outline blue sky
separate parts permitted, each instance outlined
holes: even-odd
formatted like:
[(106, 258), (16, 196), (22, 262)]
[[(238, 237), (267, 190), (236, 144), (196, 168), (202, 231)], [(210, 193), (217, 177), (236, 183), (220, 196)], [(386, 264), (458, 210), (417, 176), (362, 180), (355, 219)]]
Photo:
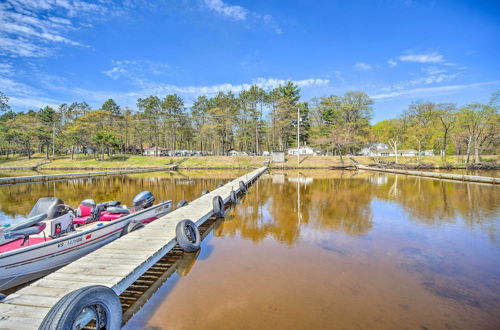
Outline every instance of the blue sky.
[(239, 91), (254, 82), (268, 90), (287, 80), (292, 80), (301, 86), (303, 99), (355, 90), (365, 91), (374, 99), (374, 121), (395, 117), (413, 101), (424, 100), (462, 104), (475, 101), (487, 102), (491, 93), (500, 88), (500, 1), (413, 1), (409, 0), (329, 1), (296, 0), (280, 1), (204, 0), (153, 1), (133, 0), (118, 1), (47, 0), (0, 0), (0, 90), (10, 97), (10, 104), (15, 111), (75, 101), (85, 101), (97, 109), (110, 96), (119, 104), (134, 109), (137, 98), (152, 95), (164, 96), (169, 93), (176, 93), (183, 97), (188, 105), (200, 94), (212, 95), (219, 91)]

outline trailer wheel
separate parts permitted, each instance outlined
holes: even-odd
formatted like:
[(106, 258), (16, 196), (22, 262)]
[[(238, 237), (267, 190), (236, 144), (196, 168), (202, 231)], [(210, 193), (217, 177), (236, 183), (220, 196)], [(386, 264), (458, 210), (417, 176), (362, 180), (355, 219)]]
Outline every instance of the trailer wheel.
[(201, 196), (202, 196), (209, 193), (210, 191), (207, 189), (206, 189), (201, 192)]
[(186, 205), (188, 205), (188, 202), (185, 200), (181, 200), (177, 203), (176, 208), (176, 209), (180, 208)]
[(224, 185), (225, 184), (221, 183), (219, 184), (218, 184), (217, 188), (220, 188), (224, 186)]
[(122, 318), (122, 308), (119, 298), (113, 290), (105, 286), (97, 285), (85, 287), (71, 292), (66, 295), (54, 305), (45, 317), (38, 329), (45, 330), (81, 329), (89, 322), (94, 320), (97, 329), (106, 329), (113, 330), (121, 328)]
[(213, 199), (213, 211), (216, 217), (220, 218), (224, 217), (225, 210), (224, 207), (224, 202), (220, 196), (215, 196)]
[(237, 195), (235, 191), (231, 191), (230, 195), (230, 199), (233, 204), (236, 204), (238, 200)]
[(194, 222), (188, 219), (186, 219), (179, 222), (176, 227), (176, 238), (178, 243), (184, 252), (192, 252), (197, 251), (200, 247), (201, 240), (201, 236), (198, 228)]
[(239, 184), (240, 192), (245, 193), (247, 192), (247, 185), (242, 181), (240, 181)]

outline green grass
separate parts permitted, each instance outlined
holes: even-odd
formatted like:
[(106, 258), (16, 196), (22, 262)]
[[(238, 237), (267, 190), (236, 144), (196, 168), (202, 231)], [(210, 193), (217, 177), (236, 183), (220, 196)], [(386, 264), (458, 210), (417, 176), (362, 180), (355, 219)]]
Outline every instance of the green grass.
[[(195, 157), (160, 157), (136, 155), (116, 155), (111, 158), (106, 157), (104, 161), (95, 160), (92, 156), (75, 155), (75, 159), (71, 160), (69, 156), (60, 156), (48, 164), (43, 165), (38, 168), (41, 170), (49, 168), (66, 169), (81, 169), (85, 168), (94, 169), (121, 168), (125, 169), (129, 168), (146, 167), (165, 167), (172, 164), (179, 164), (179, 169), (210, 168), (226, 168), (231, 169), (260, 167), (266, 159), (266, 157), (256, 156), (217, 156)], [(295, 156), (287, 156), (287, 162), (280, 164), (272, 164), (272, 168), (288, 167), (311, 168), (327, 168), (331, 166), (341, 165), (340, 158), (336, 156), (312, 156), (302, 157), (299, 165)], [(28, 167), (33, 166), (45, 160), (44, 155), (37, 154), (29, 160), (25, 157), (11, 157), (6, 160), (4, 156), (0, 160), (0, 167)], [(437, 166), (441, 166), (448, 164), (452, 166), (464, 166), (462, 157), (448, 156), (446, 164), (444, 164), (439, 156), (425, 156), (420, 160), (425, 163), (431, 163)], [(403, 164), (418, 164), (416, 157), (399, 157), (399, 162)], [(374, 163), (373, 157), (356, 156), (354, 158), (363, 164)], [(498, 156), (483, 156), (481, 160), (497, 162), (500, 160)], [(390, 162), (395, 160), (395, 157), (378, 157), (378, 161), (383, 161)], [(344, 156), (344, 164), (351, 164), (348, 158)]]

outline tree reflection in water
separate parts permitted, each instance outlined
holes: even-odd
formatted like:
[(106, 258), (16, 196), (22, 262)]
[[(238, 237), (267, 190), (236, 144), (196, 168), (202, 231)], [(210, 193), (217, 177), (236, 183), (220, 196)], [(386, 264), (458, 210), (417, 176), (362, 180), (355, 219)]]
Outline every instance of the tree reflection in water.
[(460, 218), (470, 226), (476, 226), (487, 231), (492, 240), (496, 239), (494, 220), (500, 209), (499, 186), (445, 181), (416, 177), (366, 172), (303, 170), (304, 171), (273, 172), (264, 176), (258, 181), (256, 190), (246, 196), (243, 207), (237, 207), (234, 211), (238, 221), (228, 221), (217, 231), (216, 235), (227, 236), (240, 235), (255, 242), (261, 241), (266, 237), (271, 237), (280, 242), (291, 245), (300, 240), (300, 230), (305, 227), (321, 230), (338, 231), (357, 236), (368, 234), (373, 227), (372, 210), (372, 202), (377, 199), (397, 203), (408, 215), (411, 220), (430, 225), (438, 225), (442, 223), (454, 223)]

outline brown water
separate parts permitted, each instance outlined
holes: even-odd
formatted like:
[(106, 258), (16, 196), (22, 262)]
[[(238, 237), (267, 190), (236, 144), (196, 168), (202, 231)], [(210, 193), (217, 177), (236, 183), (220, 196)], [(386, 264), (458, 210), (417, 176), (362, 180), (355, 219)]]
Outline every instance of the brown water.
[(154, 195), (157, 201), (172, 200), (175, 204), (182, 199), (190, 201), (198, 197), (203, 189), (213, 190), (220, 184), (244, 174), (244, 171), (212, 171), (208, 174), (200, 171), (185, 171), (183, 172), (155, 172), (106, 177), (96, 177), (37, 183), (24, 183), (12, 185), (0, 185), (0, 224), (15, 222), (25, 217), (40, 197), (54, 196), (62, 199), (65, 203), (76, 207), (84, 199), (91, 198), (98, 202), (117, 200), (129, 206), (135, 195), (144, 190), (150, 190)]
[(203, 241), (201, 251), (192, 268), (182, 276), (174, 274), (127, 324), (126, 329), (237, 329), (308, 329), (312, 328), (335, 329), (496, 329), (500, 328), (500, 187), (457, 182), (445, 182), (430, 179), (380, 173), (363, 173), (328, 171), (297, 171), (264, 175), (250, 190), (247, 196), (227, 215), (225, 220)]

